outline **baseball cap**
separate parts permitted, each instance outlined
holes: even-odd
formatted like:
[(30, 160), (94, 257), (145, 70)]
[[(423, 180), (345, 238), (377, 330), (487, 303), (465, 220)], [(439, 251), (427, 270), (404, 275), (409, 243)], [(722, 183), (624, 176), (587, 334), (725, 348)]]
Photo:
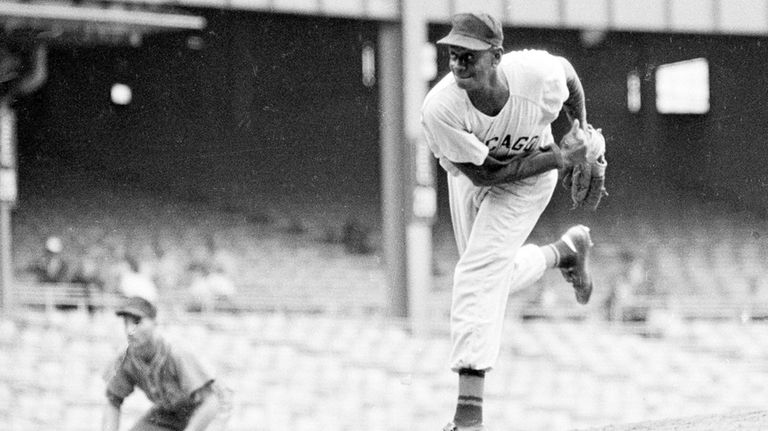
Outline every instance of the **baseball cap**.
[(501, 47), (503, 42), (503, 30), (500, 22), (489, 14), (483, 13), (462, 13), (456, 14), (452, 17), (452, 28), (449, 34), (437, 42), (438, 44), (459, 46), (472, 50), (485, 50), (494, 47)]
[(126, 298), (116, 311), (116, 315), (121, 316), (128, 315), (140, 317), (144, 318), (145, 317), (153, 319), (157, 316), (157, 308), (150, 302), (143, 298), (134, 296)]

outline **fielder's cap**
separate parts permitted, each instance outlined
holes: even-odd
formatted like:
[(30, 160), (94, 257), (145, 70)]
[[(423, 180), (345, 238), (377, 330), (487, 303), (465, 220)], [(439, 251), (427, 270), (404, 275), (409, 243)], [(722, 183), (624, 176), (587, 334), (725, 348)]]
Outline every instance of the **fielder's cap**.
[(126, 298), (116, 311), (116, 315), (121, 316), (129, 315), (138, 317), (155, 319), (157, 313), (157, 309), (152, 303), (145, 299), (140, 297), (135, 296)]
[(458, 46), (468, 49), (477, 51), (489, 49), (493, 47), (501, 47), (503, 42), (503, 31), (501, 23), (496, 19), (490, 15), (485, 13), (461, 13), (452, 16), (452, 28), (449, 34), (437, 42), (438, 44)]

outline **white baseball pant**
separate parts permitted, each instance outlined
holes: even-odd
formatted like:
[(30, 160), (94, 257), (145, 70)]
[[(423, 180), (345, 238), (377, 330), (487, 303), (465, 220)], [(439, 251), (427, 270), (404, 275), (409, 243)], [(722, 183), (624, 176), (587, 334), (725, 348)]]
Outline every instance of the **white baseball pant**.
[(452, 348), (449, 365), (454, 372), (464, 368), (487, 371), (493, 367), (498, 357), (507, 302), (510, 292), (524, 289), (540, 278), (546, 269), (545, 257), (538, 246), (524, 244), (550, 200), (557, 184), (558, 174), (555, 169), (518, 182), (488, 187), (477, 187), (464, 175), (448, 176), (449, 195), (452, 221), (460, 258), (455, 268), (451, 312), (451, 328)]

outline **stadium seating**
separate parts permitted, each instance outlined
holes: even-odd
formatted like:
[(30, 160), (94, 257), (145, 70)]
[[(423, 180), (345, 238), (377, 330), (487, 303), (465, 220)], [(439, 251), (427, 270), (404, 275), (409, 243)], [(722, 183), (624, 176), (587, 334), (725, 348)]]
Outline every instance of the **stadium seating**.
[[(436, 429), (448, 418), (455, 400), (455, 377), (445, 366), (450, 344), (445, 330), (417, 338), (400, 325), (378, 317), (349, 318), (299, 313), (208, 313), (162, 318), (160, 326), (167, 337), (199, 352), (229, 390), (229, 408), (217, 420), (215, 430), (391, 430)], [(487, 422), (504, 425), (504, 429), (556, 431), (635, 421), (763, 408), (764, 397), (768, 395), (768, 374), (761, 364), (768, 355), (768, 324), (718, 321), (696, 321), (655, 337), (644, 337), (603, 321), (543, 320), (508, 320), (499, 362), (487, 382)], [(119, 320), (107, 312), (90, 316), (78, 311), (52, 314), (26, 313), (0, 322), (0, 429), (12, 431), (32, 429), (97, 430), (103, 399), (102, 373), (124, 342)], [(137, 392), (124, 403), (123, 424), (129, 426), (150, 404)]]
[[(232, 309), (234, 304), (244, 311), (275, 310), (363, 314), (381, 312), (386, 305), (384, 263), (379, 249), (369, 254), (349, 254), (338, 237), (345, 221), (344, 208), (315, 208), (309, 203), (284, 204), (265, 198), (271, 205), (250, 209), (189, 200), (123, 187), (107, 182), (79, 177), (66, 179), (80, 185), (63, 193), (51, 186), (47, 193), (29, 195), (14, 213), (14, 261), (18, 278), (26, 283), (25, 269), (35, 260), (44, 237), (57, 234), (64, 240), (66, 256), (74, 266), (84, 255), (95, 256), (105, 270), (124, 252), (138, 257), (148, 272), (154, 274), (166, 300), (178, 304), (189, 301), (189, 267), (212, 242), (226, 257), (228, 273), (238, 290), (235, 299), (219, 305), (219, 309)], [(530, 237), (533, 243), (549, 242), (573, 223), (582, 222), (594, 226), (596, 279), (601, 287), (588, 307), (575, 307), (571, 291), (556, 273), (548, 274), (531, 289), (513, 296), (513, 310), (533, 316), (604, 316), (613, 291), (630, 266), (620, 257), (626, 250), (645, 265), (645, 281), (633, 287), (619, 306), (640, 310), (673, 304), (684, 316), (695, 317), (698, 309), (703, 317), (735, 317), (747, 312), (754, 317), (768, 316), (767, 244), (761, 237), (766, 231), (765, 221), (751, 213), (728, 211), (715, 204), (680, 198), (674, 202), (640, 202), (641, 211), (626, 212), (620, 205), (612, 206), (610, 199), (597, 213), (575, 212), (553, 202)], [(443, 315), (457, 256), (449, 221), (443, 213), (434, 226), (434, 293), (435, 315)], [(373, 231), (373, 240), (378, 239), (379, 209), (374, 206), (358, 208)], [(68, 302), (79, 303), (76, 294)]]
[[(379, 252), (350, 255), (329, 231), (339, 230), (342, 217), (308, 209), (294, 212), (310, 220), (289, 223), (294, 214), (266, 217), (114, 187), (81, 187), (84, 196), (54, 195), (26, 201), (14, 213), (14, 259), (20, 288), (27, 288), (24, 268), (36, 258), (42, 238), (53, 233), (63, 238), (69, 260), (94, 252), (106, 268), (120, 250), (127, 250), (152, 266), (162, 249), (171, 281), (161, 293), (165, 332), (176, 340), (193, 343), (232, 390), (231, 410), (218, 421), (217, 430), (388, 430), (439, 429), (455, 402), (455, 377), (444, 367), (449, 348), (446, 328), (453, 265), (457, 257), (449, 223), (440, 219), (435, 227), (435, 275), (432, 290), (431, 332), (415, 337), (396, 319), (387, 318), (383, 263)], [(529, 290), (512, 295), (500, 363), (488, 383), (487, 421), (510, 430), (557, 430), (677, 416), (763, 408), (768, 379), (760, 363), (768, 357), (768, 328), (759, 320), (768, 315), (768, 285), (764, 221), (752, 216), (688, 202), (631, 214), (607, 208), (590, 216), (552, 208), (532, 234), (532, 242), (549, 242), (574, 221), (594, 225), (597, 289), (589, 306), (576, 306), (572, 290), (557, 272), (549, 272)], [(92, 314), (51, 310), (51, 296), (37, 295), (50, 312), (40, 313), (21, 307), (15, 317), (0, 319), (0, 429), (12, 431), (34, 429), (90, 430), (97, 428), (103, 399), (102, 370), (123, 343), (121, 327), (107, 307)], [(229, 254), (237, 293), (234, 300), (201, 313), (188, 313), (187, 267), (211, 239)], [(605, 321), (613, 287), (627, 276), (629, 265), (621, 253), (628, 249), (639, 264), (639, 276), (617, 313), (633, 309), (644, 321), (637, 326)], [(148, 407), (148, 401), (137, 394), (124, 405), (127, 424)], [(74, 292), (68, 300), (80, 303)]]

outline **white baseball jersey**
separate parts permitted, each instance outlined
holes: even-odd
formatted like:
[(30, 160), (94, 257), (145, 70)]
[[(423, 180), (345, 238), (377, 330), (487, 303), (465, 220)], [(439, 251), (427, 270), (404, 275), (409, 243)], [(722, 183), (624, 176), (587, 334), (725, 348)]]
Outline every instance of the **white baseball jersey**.
[(428, 93), (422, 108), (422, 120), (428, 145), (445, 169), (450, 173), (458, 175), (460, 171), (450, 162), (468, 162), (480, 166), (489, 154), (500, 161), (553, 142), (550, 123), (556, 119), (568, 94), (564, 69), (557, 58), (547, 52), (538, 50), (511, 51), (504, 55), (499, 66), (509, 86), (509, 99), (501, 111), (495, 116), (491, 117), (474, 108), (466, 92), (457, 86), (453, 74), (449, 73)]
[(452, 349), (449, 367), (455, 370), (466, 368), (485, 370), (492, 368), (499, 353), (505, 309), (510, 290), (519, 290), (529, 286), (543, 275), (546, 268), (545, 257), (538, 246), (524, 244), (550, 200), (557, 182), (557, 170), (552, 170), (518, 181), (487, 187), (476, 186), (452, 163), (471, 163), (481, 166), (489, 154), (500, 160), (505, 160), (546, 145), (554, 144), (550, 123), (555, 120), (569, 94), (564, 69), (557, 58), (543, 51), (527, 50), (507, 53), (503, 56), (499, 67), (509, 86), (509, 100), (496, 116), (485, 115), (473, 106), (465, 90), (458, 87), (452, 74), (448, 74), (428, 93), (422, 108), (422, 121), (428, 145), (447, 172), (452, 223), (460, 257), (454, 273), (451, 318)]

